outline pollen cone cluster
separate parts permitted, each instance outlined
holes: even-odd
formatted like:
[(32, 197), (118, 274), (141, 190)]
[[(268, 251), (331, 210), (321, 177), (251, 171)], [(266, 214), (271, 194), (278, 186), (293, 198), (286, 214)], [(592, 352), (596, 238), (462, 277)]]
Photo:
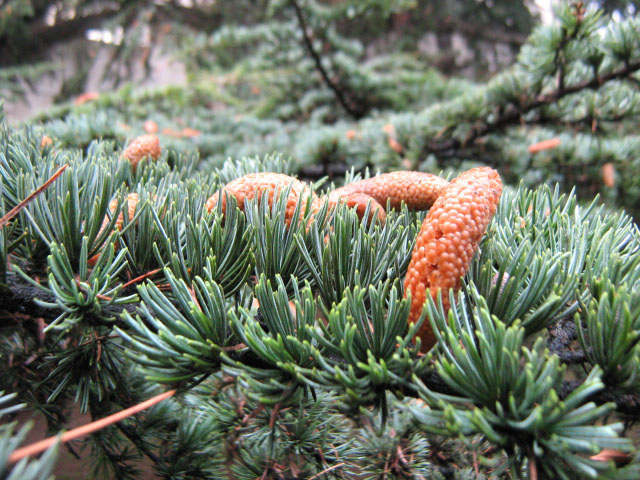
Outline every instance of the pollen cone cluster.
[(129, 160), (133, 171), (135, 172), (138, 164), (141, 160), (147, 157), (157, 160), (161, 154), (161, 149), (158, 137), (152, 134), (146, 134), (137, 138), (129, 144), (122, 154), (123, 157)]
[(244, 210), (246, 200), (253, 199), (257, 194), (258, 198), (266, 192), (271, 207), (276, 192), (282, 192), (290, 187), (286, 205), (285, 219), (288, 226), (289, 225), (299, 202), (302, 202), (301, 212), (305, 211), (307, 201), (311, 200), (311, 210), (314, 215), (322, 206), (322, 202), (311, 190), (308, 185), (292, 177), (283, 174), (267, 172), (249, 174), (234, 180), (225, 185), (221, 192), (217, 192), (208, 199), (205, 205), (206, 211), (211, 211), (221, 200), (223, 214), (226, 209), (226, 201), (225, 194), (235, 197), (239, 209)]
[[(469, 170), (463, 173), (442, 190), (425, 219), (417, 239), (405, 278), (405, 294), (411, 293), (411, 306), (409, 322), (416, 322), (420, 317), (426, 298), (427, 290), (434, 298), (441, 288), (444, 307), (448, 309), (448, 290), (460, 288), (461, 279), (467, 272), (473, 255), (476, 250), (497, 207), (502, 189), (502, 184), (498, 173), (490, 168), (483, 167)], [(417, 334), (421, 339), (423, 352), (429, 350), (437, 341), (427, 318)]]
[[(462, 276), (466, 274), (473, 256), (496, 210), (502, 189), (502, 184), (498, 173), (490, 168), (482, 167), (466, 171), (450, 183), (440, 177), (425, 173), (404, 171), (388, 173), (350, 184), (329, 193), (329, 206), (334, 207), (341, 202), (355, 208), (359, 216), (363, 217), (367, 207), (383, 221), (385, 217), (384, 206), (398, 208), (403, 202), (412, 210), (430, 209), (417, 238), (405, 279), (405, 294), (411, 294), (410, 323), (419, 320), (428, 291), (434, 298), (441, 289), (444, 306), (448, 310), (448, 289), (459, 289)], [(286, 208), (286, 220), (288, 225), (300, 200), (305, 209), (310, 198), (313, 215), (321, 207), (322, 201), (311, 192), (308, 186), (293, 177), (276, 173), (256, 173), (246, 175), (229, 183), (219, 192), (210, 197), (206, 203), (206, 210), (211, 211), (221, 199), (223, 213), (226, 207), (225, 193), (236, 198), (239, 209), (244, 209), (245, 201), (266, 193), (271, 206), (275, 192), (290, 188)], [(417, 335), (421, 339), (424, 352), (435, 344), (436, 339), (428, 320), (421, 327)]]

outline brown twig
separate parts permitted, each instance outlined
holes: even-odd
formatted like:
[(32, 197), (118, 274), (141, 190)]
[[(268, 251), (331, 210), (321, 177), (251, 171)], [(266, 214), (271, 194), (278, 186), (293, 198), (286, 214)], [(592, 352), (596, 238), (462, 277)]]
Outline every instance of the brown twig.
[(101, 419), (71, 430), (61, 435), (51, 437), (16, 450), (9, 456), (8, 463), (14, 463), (25, 457), (36, 455), (44, 451), (59, 441), (64, 443), (74, 439), (79, 438), (97, 431), (125, 419), (146, 409), (170, 397), (175, 394), (175, 390), (170, 390), (131, 407)]
[(62, 173), (68, 166), (68, 164), (65, 164), (57, 170), (49, 179), (23, 200), (0, 219), (0, 228), (4, 227), (9, 221), (23, 209), (37, 196), (41, 193), (53, 183)]

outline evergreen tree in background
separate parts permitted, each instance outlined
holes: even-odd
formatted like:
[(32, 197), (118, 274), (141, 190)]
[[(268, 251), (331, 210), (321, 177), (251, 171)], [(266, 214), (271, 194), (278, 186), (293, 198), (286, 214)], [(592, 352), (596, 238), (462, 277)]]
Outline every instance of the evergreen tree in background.
[[(640, 162), (639, 111), (640, 29), (636, 2), (562, 2), (552, 24), (540, 25), (529, 2), (369, 0), (365, 1), (250, 0), (230, 2), (3, 2), (0, 7), (0, 89), (14, 95), (53, 74), (48, 50), (95, 27), (120, 37), (112, 49), (111, 90), (83, 97), (88, 62), (65, 84), (61, 97), (72, 97), (19, 126), (0, 117), (0, 326), (0, 477), (5, 478), (49, 478), (61, 451), (69, 451), (98, 478), (157, 478), (302, 479), (640, 478), (638, 447), (640, 340)], [(248, 202), (241, 212), (229, 196), (226, 208), (204, 209), (205, 201), (227, 183), (250, 172), (281, 172), (305, 180), (319, 193), (378, 172), (416, 170), (450, 177), (479, 164), (497, 169), (506, 185), (497, 211), (458, 293), (428, 300), (420, 322), (431, 322), (439, 342), (425, 355), (415, 343), (402, 283), (424, 212), (390, 211), (385, 222), (363, 221), (349, 208), (295, 211), (298, 221), (287, 221), (284, 194), (272, 203)], [(101, 419), (169, 390), (176, 393), (152, 407), (75, 441), (52, 446), (42, 456), (13, 460), (29, 429), (15, 420), (37, 411), (53, 435), (69, 428), (72, 415), (84, 414), (87, 421)], [(187, 85), (145, 90), (121, 82), (133, 65), (147, 66), (153, 49), (163, 48), (180, 58), (188, 73)], [(143, 133), (157, 134), (163, 153), (133, 165), (122, 152)], [(462, 61), (444, 52), (465, 38), (468, 60)], [(428, 38), (439, 44), (434, 56), (423, 48)]]

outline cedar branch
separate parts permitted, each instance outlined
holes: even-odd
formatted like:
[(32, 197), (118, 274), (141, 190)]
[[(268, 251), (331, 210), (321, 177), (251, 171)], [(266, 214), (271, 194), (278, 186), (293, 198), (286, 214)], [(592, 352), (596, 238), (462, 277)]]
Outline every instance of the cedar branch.
[(301, 8), (296, 0), (290, 0), (290, 2), (294, 8), (299, 25), (302, 32), (305, 44), (306, 47), (313, 59), (317, 69), (327, 87), (331, 89), (340, 104), (353, 118), (358, 119), (362, 118), (362, 113), (358, 111), (358, 109), (353, 107), (347, 99), (345, 95), (331, 79), (322, 65), (321, 58), (314, 48), (308, 32), (308, 28)]
[(488, 134), (514, 123), (519, 122), (522, 116), (540, 107), (552, 104), (564, 97), (588, 89), (596, 89), (610, 81), (626, 78), (640, 69), (640, 59), (633, 62), (628, 62), (623, 68), (580, 82), (557, 89), (549, 93), (537, 95), (532, 101), (520, 106), (512, 104), (498, 115), (494, 122), (490, 122), (485, 120), (474, 127), (464, 139), (452, 138), (442, 141), (429, 142), (425, 147), (425, 153), (444, 154), (449, 151), (458, 149)]

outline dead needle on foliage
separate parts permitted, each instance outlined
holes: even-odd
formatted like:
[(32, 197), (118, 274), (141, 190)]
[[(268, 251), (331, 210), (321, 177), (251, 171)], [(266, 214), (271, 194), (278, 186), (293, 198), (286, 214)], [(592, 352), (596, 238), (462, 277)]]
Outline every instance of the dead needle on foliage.
[(8, 463), (11, 464), (17, 462), (25, 457), (36, 455), (44, 451), (59, 441), (63, 443), (76, 439), (95, 432), (140, 412), (168, 398), (175, 394), (176, 390), (170, 390), (131, 407), (101, 419), (73, 429), (58, 436), (54, 436), (40, 441), (16, 450), (9, 456)]
[(623, 466), (629, 463), (632, 459), (632, 455), (627, 452), (622, 451), (614, 449), (604, 448), (597, 454), (590, 457), (590, 459), (595, 461), (606, 462), (613, 461), (617, 467)]
[(128, 281), (122, 285), (123, 289), (128, 287), (136, 283), (157, 273), (161, 271), (161, 268), (157, 268)]
[(65, 164), (57, 170), (48, 180), (39, 187), (31, 194), (23, 200), (0, 219), (0, 228), (4, 227), (7, 223), (29, 203), (37, 196), (41, 193), (53, 183), (62, 173), (68, 166), (68, 164)]
[(308, 479), (309, 480), (314, 480), (319, 477), (333, 470), (341, 467), (345, 465), (345, 463), (341, 462), (325, 469), (324, 471), (319, 472)]
[(534, 144), (530, 145), (528, 148), (529, 153), (536, 153), (541, 151), (553, 149), (557, 147), (561, 144), (561, 140), (558, 137), (550, 139), (544, 140)]

